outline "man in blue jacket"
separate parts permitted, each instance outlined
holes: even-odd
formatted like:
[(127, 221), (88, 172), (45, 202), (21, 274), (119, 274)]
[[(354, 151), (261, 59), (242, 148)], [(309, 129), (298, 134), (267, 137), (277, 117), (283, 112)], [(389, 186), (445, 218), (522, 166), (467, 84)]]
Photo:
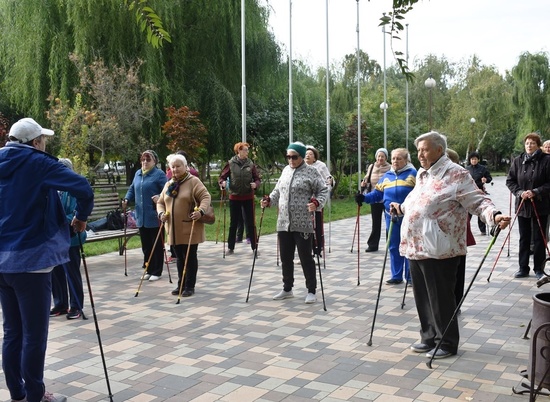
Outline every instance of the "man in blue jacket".
[(23, 118), (10, 128), (8, 144), (0, 150), (0, 302), (2, 307), (4, 336), (2, 350), (3, 369), (12, 401), (44, 402), (55, 401), (66, 401), (65, 397), (53, 395), (45, 391), (43, 379), (51, 300), (51, 272), (53, 267), (69, 261), (70, 229), (57, 191), (66, 191), (76, 198), (75, 216), (71, 224), (76, 232), (82, 232), (85, 228), (87, 218), (93, 207), (93, 191), (86, 179), (67, 168), (54, 157), (45, 152), (47, 139), (55, 132), (43, 128), (31, 118)]

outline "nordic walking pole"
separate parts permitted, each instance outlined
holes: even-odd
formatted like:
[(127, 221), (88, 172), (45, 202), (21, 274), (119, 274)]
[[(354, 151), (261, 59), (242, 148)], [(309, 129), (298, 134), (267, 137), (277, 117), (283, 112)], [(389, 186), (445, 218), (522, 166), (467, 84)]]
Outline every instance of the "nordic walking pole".
[(385, 253), (382, 270), (379, 285), (378, 293), (375, 308), (369, 341), (367, 343), (368, 347), (372, 345), (372, 340), (379, 303), (381, 291), (387, 259), (389, 247), (389, 240), (390, 240), (394, 222), (398, 219), (394, 211), (392, 209), (391, 216), (390, 225), (388, 231), (386, 245), (385, 249)]
[(406, 282), (403, 297), (401, 305), (401, 309), (404, 309), (406, 296), (407, 292), (408, 285), (409, 283), (409, 279), (408, 281), (406, 277)]
[[(354, 232), (351, 244), (350, 253), (353, 253), (353, 249), (358, 229), (360, 216), (360, 207), (358, 206), (357, 212), (357, 216), (355, 225)], [(359, 253), (359, 250), (358, 251)]]
[(172, 281), (169, 264), (167, 252), (165, 246), (164, 232), (163, 230), (162, 236), (163, 252), (164, 250), (165, 261), (168, 273), (169, 281), (169, 283), (173, 283)]
[[(145, 263), (145, 267), (142, 275), (140, 281), (139, 285), (134, 297), (138, 297), (142, 284), (151, 260), (161, 233), (164, 228), (164, 222), (161, 222), (159, 229), (149, 257), (147, 262)], [(164, 215), (168, 217), (171, 213), (167, 212)]]
[[(322, 278), (322, 273), (320, 265), (320, 257), (318, 253), (317, 255), (317, 264), (319, 273), (319, 277), (321, 288), (322, 297), (323, 303), (323, 307), (324, 311), (327, 311), (323, 285)], [(315, 247), (317, 248), (319, 239), (317, 237), (316, 228), (316, 224), (315, 211), (311, 213), (313, 226), (314, 242)], [(311, 203), (314, 199), (312, 198)]]
[[(509, 199), (509, 216), (511, 216), (512, 212), (512, 192), (510, 192)], [(507, 257), (510, 257), (510, 244), (511, 240), (509, 235), (508, 238), (508, 246)], [(511, 227), (509, 229), (511, 232)]]
[(360, 244), (360, 207), (358, 207), (358, 214), (356, 226), (357, 228), (357, 286), (361, 285), (360, 284), (360, 257), (361, 253)]
[[(220, 189), (220, 208), (219, 206), (220, 211), (220, 215), (221, 215), (224, 207), (224, 200), (225, 190), (221, 188)], [(215, 243), (217, 244), (218, 242), (221, 220), (218, 220), (218, 222), (216, 232), (216, 238)]]
[(547, 240), (546, 238), (545, 231), (542, 227), (540, 220), (540, 219), (536, 206), (535, 202), (533, 198), (531, 198), (532, 205), (534, 210), (537, 221), (543, 242), (547, 251), (547, 255), (550, 256), (550, 251), (548, 248)]
[(82, 241), (78, 233), (81, 256), (85, 274), (88, 290), (90, 301), (90, 305), (92, 310), (98, 343), (102, 360), (103, 367), (106, 381), (109, 398), (110, 402), (113, 402), (113, 397), (110, 385), (106, 363), (105, 357), (102, 344), (99, 326), (95, 309), (95, 305), (93, 297), (85, 255), (83, 247)]
[[(254, 252), (253, 260), (250, 277), (247, 295), (245, 302), (248, 302), (252, 281), (255, 265), (255, 264), (257, 257), (258, 246), (261, 233), (262, 224), (265, 210), (265, 207), (262, 206), (261, 210), (263, 211), (261, 213), (259, 227), (256, 239), (256, 246)], [(265, 200), (265, 195), (264, 198)]]
[[(226, 210), (225, 201), (223, 204), (223, 240), (222, 238), (223, 244), (223, 257), (225, 260), (226, 252)], [(225, 190), (226, 189), (222, 190), (225, 194)]]
[(128, 277), (127, 270), (127, 220), (127, 212), (126, 205), (125, 203), (123, 208), (124, 222), (124, 241), (123, 245), (124, 249), (124, 275)]
[[(185, 280), (185, 276), (187, 268), (188, 260), (191, 244), (193, 232), (194, 230), (195, 220), (193, 219), (192, 221), (188, 245), (184, 262), (184, 265), (181, 279), (180, 283), (179, 288), (178, 298), (176, 304), (180, 304), (181, 297), (183, 289), (183, 284)], [(197, 205), (194, 209), (194, 213), (195, 212), (199, 211), (199, 207), (198, 209)]]
[(522, 199), (518, 208), (516, 212), (516, 214), (509, 228), (508, 233), (499, 252), (488, 277), (486, 282), (490, 282), (490, 279), (502, 252), (503, 249), (506, 243), (507, 240), (508, 242), (511, 234), (511, 230), (517, 218), (518, 214), (518, 213), (523, 205), (524, 201), (524, 199)]
[(494, 230), (494, 234), (478, 267), (469, 285), (460, 301), (456, 307), (454, 312), (441, 337), (435, 348), (431, 353), (431, 357), (426, 364), (432, 370), (432, 363), (435, 357), (437, 352), (440, 348), (443, 340), (449, 329), (454, 321), (455, 321), (459, 311), (473, 284), (482, 267), (484, 262), (487, 257), (497, 238), (501, 230), (498, 223)]

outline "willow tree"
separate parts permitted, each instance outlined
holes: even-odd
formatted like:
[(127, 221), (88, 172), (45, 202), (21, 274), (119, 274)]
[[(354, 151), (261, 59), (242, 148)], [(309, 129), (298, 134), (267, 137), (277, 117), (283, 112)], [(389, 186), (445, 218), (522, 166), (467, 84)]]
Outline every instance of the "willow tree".
[(514, 94), (514, 101), (522, 112), (521, 118), (518, 125), (518, 134), (516, 143), (518, 146), (525, 134), (537, 131), (545, 138), (549, 136), (550, 132), (550, 71), (548, 54), (543, 52), (535, 54), (526, 52), (519, 56), (519, 62), (512, 70), (512, 76), (514, 80), (515, 91)]

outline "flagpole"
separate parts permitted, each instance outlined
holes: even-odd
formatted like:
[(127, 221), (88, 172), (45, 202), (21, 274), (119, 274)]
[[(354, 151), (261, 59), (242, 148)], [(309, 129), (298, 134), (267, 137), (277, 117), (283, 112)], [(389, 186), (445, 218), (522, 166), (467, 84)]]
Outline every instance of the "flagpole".
[(242, 142), (246, 142), (246, 119), (247, 115), (246, 110), (246, 80), (245, 59), (246, 61), (245, 46), (245, 0), (241, 0), (241, 66), (242, 80), (241, 99), (242, 121)]
[(292, 71), (292, 63), (293, 65), (292, 58), (292, 0), (289, 0), (289, 57), (288, 61), (289, 67), (289, 143), (294, 142), (293, 137), (293, 104)]
[(359, 27), (359, 0), (356, 0), (357, 4), (357, 25), (356, 29), (357, 35), (357, 49), (356, 53), (357, 69), (357, 125), (358, 139), (357, 137), (358, 145), (358, 191), (360, 191), (361, 185), (361, 121), (361, 108), (360, 87), (361, 89), (360, 80), (360, 62)]
[[(406, 78), (405, 84), (406, 82), (406, 123), (405, 127), (406, 139), (406, 148), (408, 151), (409, 141), (409, 83), (407, 79)], [(408, 67), (409, 59), (408, 39), (409, 28), (409, 24), (406, 24), (406, 62)]]

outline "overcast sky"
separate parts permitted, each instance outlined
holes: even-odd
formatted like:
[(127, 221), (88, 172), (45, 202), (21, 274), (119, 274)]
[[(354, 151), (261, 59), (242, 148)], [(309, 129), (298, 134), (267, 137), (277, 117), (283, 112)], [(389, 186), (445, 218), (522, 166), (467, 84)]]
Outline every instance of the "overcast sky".
[[(421, 0), (409, 14), (405, 22), (409, 24), (408, 36), (410, 64), (428, 54), (443, 55), (452, 62), (463, 61), (476, 54), (484, 64), (495, 65), (501, 73), (512, 68), (517, 63), (519, 55), (526, 50), (532, 53), (549, 50), (550, 32), (550, 0)], [(302, 59), (313, 67), (326, 66), (326, 0), (292, 0), (292, 45), (293, 59)], [(329, 58), (331, 62), (340, 61), (346, 54), (355, 53), (357, 46), (357, 0), (329, 0)], [(392, 0), (359, 0), (359, 13), (360, 48), (383, 66), (383, 30), (378, 26), (381, 15), (391, 7)], [(267, 0), (271, 9), (270, 24), (286, 55), (289, 48), (289, 0)], [(394, 63), (388, 38), (386, 42), (386, 63), (388, 67)], [(394, 45), (405, 54), (406, 34), (402, 33), (402, 40)]]

